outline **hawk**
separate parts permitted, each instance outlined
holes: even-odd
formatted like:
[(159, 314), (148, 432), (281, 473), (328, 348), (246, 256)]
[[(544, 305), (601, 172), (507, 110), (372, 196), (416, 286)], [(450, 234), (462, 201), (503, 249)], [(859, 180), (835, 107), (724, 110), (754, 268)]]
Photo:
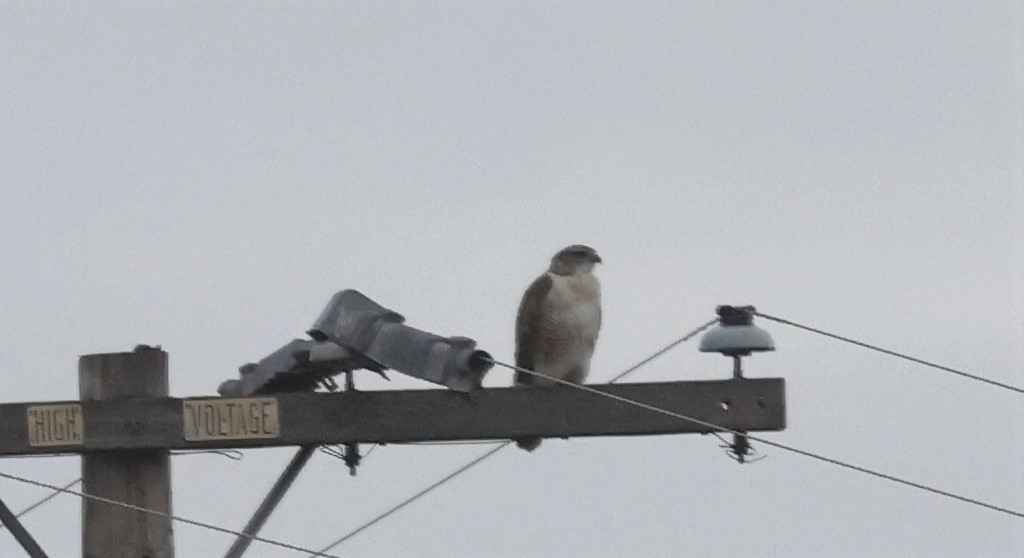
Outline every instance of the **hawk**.
[[(548, 270), (534, 280), (524, 293), (517, 315), (515, 365), (549, 377), (581, 384), (586, 379), (601, 324), (600, 284), (593, 272), (594, 266), (602, 261), (594, 249), (584, 245), (572, 245), (563, 249), (552, 257)], [(549, 386), (558, 383), (546, 378), (517, 371), (514, 378), (514, 386)], [(531, 451), (540, 445), (540, 437), (516, 439), (518, 447)]]

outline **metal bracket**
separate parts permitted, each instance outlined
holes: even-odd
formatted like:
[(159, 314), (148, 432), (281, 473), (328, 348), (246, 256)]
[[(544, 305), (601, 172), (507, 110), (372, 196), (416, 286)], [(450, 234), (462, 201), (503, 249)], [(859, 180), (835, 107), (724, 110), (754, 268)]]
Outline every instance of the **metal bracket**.
[[(348, 466), (349, 470), (350, 476), (356, 476), (358, 467), (361, 461), (361, 456), (359, 452), (359, 442), (345, 444), (345, 450), (343, 458), (344, 463)], [(355, 392), (354, 377), (352, 371), (346, 371), (345, 388), (345, 392)]]
[[(732, 443), (725, 445), (727, 455), (741, 464), (757, 461), (766, 457), (762, 456), (751, 460), (747, 456), (754, 455), (745, 431), (738, 431), (732, 435)], [(732, 355), (733, 361), (733, 380), (743, 380), (743, 374), (741, 360), (741, 355)]]
[(316, 449), (317, 445), (308, 445), (301, 447), (264, 499), (243, 530), (244, 536), (237, 537), (231, 548), (226, 552), (225, 558), (240, 558), (246, 551), (259, 531), (265, 523)]

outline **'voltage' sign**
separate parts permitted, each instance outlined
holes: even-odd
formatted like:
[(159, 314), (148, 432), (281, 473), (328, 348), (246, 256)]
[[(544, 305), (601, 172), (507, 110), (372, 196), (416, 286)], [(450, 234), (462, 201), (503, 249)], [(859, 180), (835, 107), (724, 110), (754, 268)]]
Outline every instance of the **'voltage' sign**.
[(280, 427), (277, 400), (271, 397), (261, 398), (236, 398), (183, 400), (183, 433), (185, 440), (190, 441), (277, 438), (280, 434)]

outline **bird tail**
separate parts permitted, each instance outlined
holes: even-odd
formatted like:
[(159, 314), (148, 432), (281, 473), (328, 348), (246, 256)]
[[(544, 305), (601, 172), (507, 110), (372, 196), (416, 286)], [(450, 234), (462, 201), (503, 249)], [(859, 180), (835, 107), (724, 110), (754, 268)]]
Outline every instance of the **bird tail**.
[(513, 386), (528, 386), (534, 384), (534, 377), (521, 371), (517, 370), (514, 374), (513, 381)]
[(542, 438), (538, 436), (533, 436), (529, 437), (515, 438), (516, 445), (520, 448), (530, 452), (534, 451), (541, 444)]
[[(520, 448), (530, 452), (534, 451), (541, 443), (542, 438), (538, 436), (529, 436), (525, 437), (515, 438), (516, 445)], [(513, 381), (513, 387), (519, 387), (532, 386), (536, 384), (536, 378), (531, 374), (524, 373), (520, 370), (516, 370)], [(517, 356), (516, 363), (518, 367), (532, 369), (532, 364), (524, 361)]]

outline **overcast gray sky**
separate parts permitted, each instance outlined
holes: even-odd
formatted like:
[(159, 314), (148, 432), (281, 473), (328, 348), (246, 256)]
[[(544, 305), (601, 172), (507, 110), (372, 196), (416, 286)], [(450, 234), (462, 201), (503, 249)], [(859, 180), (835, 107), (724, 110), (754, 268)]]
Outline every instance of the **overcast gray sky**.
[[(717, 303), (742, 303), (1016, 385), (1024, 384), (1024, 15), (1021, 2), (744, 2), (34, 3), (5, 1), (0, 10), (0, 402), (76, 399), (78, 355), (159, 343), (170, 353), (172, 396), (208, 395), (242, 363), (258, 359), (304, 331), (337, 289), (357, 288), (425, 330), (472, 337), (499, 359), (512, 360), (514, 311), (523, 290), (562, 245), (584, 242), (601, 252), (605, 320), (590, 381), (604, 381), (711, 316)], [(594, 556), (1018, 556), (1024, 554), (1024, 521), (768, 448), (767, 459), (742, 468), (726, 458), (710, 436), (549, 441), (532, 455), (511, 448), (334, 550), (342, 557)], [(748, 360), (749, 375), (786, 377), (789, 427), (767, 438), (1024, 512), (1024, 397), (764, 321), (779, 349)], [(371, 453), (354, 479), (336, 459), (317, 453), (262, 535), (318, 549), (483, 451), (483, 447), (387, 447)], [(208, 454), (173, 458), (174, 512), (193, 519), (239, 529), (295, 450), (248, 450), (239, 463)], [(63, 495), (25, 519), (51, 557), (79, 555), (80, 501)], [(635, 373), (633, 381), (726, 378), (730, 364), (691, 343)], [(60, 485), (79, 476), (78, 458), (0, 460), (0, 470)], [(178, 524), (177, 556), (219, 556), (232, 542), (225, 535)], [(47, 492), (0, 479), (0, 497), (19, 510)], [(429, 385), (395, 374), (391, 384), (360, 376), (365, 389), (422, 388)], [(298, 554), (256, 543), (251, 556), (286, 557)], [(21, 552), (9, 534), (0, 531), (0, 556)], [(508, 386), (510, 373), (495, 368), (485, 383)]]

